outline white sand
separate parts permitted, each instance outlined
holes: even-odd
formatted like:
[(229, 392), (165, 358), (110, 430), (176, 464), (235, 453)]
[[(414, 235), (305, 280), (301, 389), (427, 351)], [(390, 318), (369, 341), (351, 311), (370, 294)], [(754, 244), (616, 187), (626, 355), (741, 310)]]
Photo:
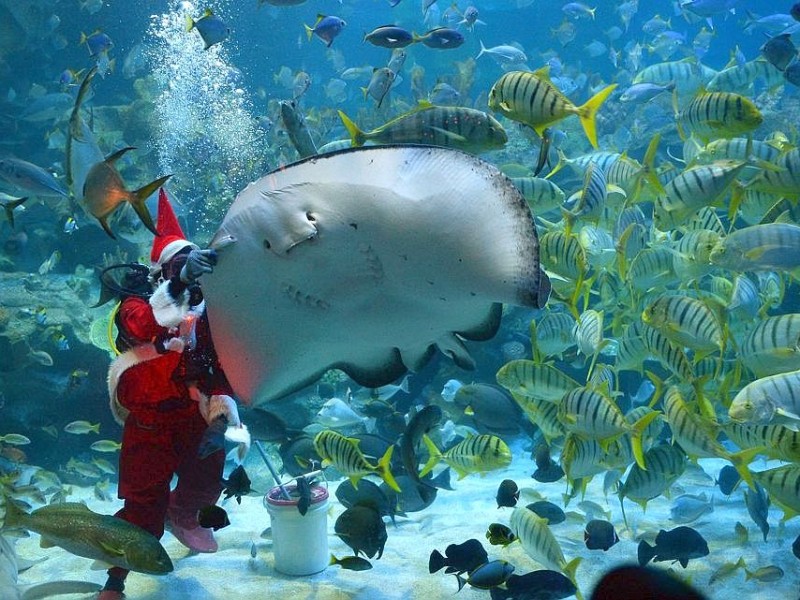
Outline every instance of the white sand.
[[(271, 524), (261, 497), (244, 497), (241, 506), (230, 500), (224, 503), (232, 524), (216, 533), (220, 548), (216, 554), (193, 555), (168, 532), (161, 540), (176, 566), (173, 573), (160, 577), (131, 573), (125, 591), (130, 600), (273, 598), (291, 599), (426, 599), (451, 597), (458, 590), (454, 575), (427, 573), (430, 552), (474, 537), (482, 541), (491, 559), (502, 558), (515, 565), (517, 575), (541, 568), (517, 543), (504, 549), (489, 545), (484, 533), (492, 521), (507, 523), (512, 509), (497, 509), (494, 497), (501, 479), (514, 479), (521, 488), (532, 487), (560, 506), (565, 483), (540, 484), (529, 477), (535, 466), (520, 444), (512, 446), (515, 459), (509, 469), (482, 477), (473, 475), (454, 483), (455, 491), (441, 490), (434, 504), (424, 511), (397, 518), (397, 527), (387, 524), (388, 538), (382, 559), (372, 561), (372, 571), (354, 572), (331, 566), (321, 573), (306, 577), (288, 577), (275, 572), (271, 541), (259, 536)], [(796, 599), (800, 594), (800, 562), (791, 554), (791, 544), (800, 531), (800, 519), (793, 519), (780, 529), (781, 511), (771, 507), (769, 518), (771, 529), (766, 543), (747, 513), (741, 487), (728, 499), (716, 488), (696, 486), (679, 479), (672, 493), (715, 493), (715, 511), (692, 524), (708, 541), (711, 554), (704, 559), (692, 560), (684, 571), (677, 563), (671, 567), (713, 599)], [(587, 598), (601, 574), (613, 566), (636, 561), (637, 543), (624, 527), (617, 497), (603, 498), (601, 476), (592, 481), (586, 497), (609, 509), (621, 541), (607, 552), (587, 550), (583, 543), (583, 523), (570, 518), (552, 528), (568, 560), (577, 555), (585, 557), (577, 572), (579, 587)], [(26, 558), (49, 557), (20, 575), (20, 583), (37, 583), (57, 579), (84, 579), (104, 583), (105, 571), (89, 571), (91, 561), (71, 555), (59, 548), (40, 549), (38, 535), (17, 541), (17, 553)], [(644, 533), (651, 543), (659, 528), (671, 529), (677, 525), (669, 521), (670, 500), (660, 497), (648, 504), (646, 514), (635, 504), (626, 500), (626, 515), (638, 534)], [(742, 555), (751, 570), (772, 564), (782, 567), (786, 575), (776, 583), (746, 582), (742, 570), (708, 589), (709, 576), (723, 563), (736, 560)], [(329, 549), (339, 557), (352, 554), (333, 532), (334, 519), (344, 510), (334, 497), (336, 482), (330, 483)], [(96, 500), (91, 489), (76, 489), (71, 499), (83, 499), (95, 512), (113, 513), (121, 504)], [(749, 544), (738, 547), (733, 527), (738, 519), (749, 529)], [(245, 464), (255, 483), (267, 481), (257, 474), (260, 460), (253, 452)], [(700, 463), (713, 477), (725, 463), (721, 460), (702, 459)], [(488, 592), (465, 587), (459, 598), (488, 598)], [(257, 541), (257, 558), (250, 557), (251, 541)], [(753, 464), (753, 470), (762, 470), (768, 464), (761, 460)], [(566, 511), (575, 510), (578, 499), (572, 501)], [(310, 543), (299, 538), (297, 544)], [(530, 497), (519, 502), (533, 502)]]

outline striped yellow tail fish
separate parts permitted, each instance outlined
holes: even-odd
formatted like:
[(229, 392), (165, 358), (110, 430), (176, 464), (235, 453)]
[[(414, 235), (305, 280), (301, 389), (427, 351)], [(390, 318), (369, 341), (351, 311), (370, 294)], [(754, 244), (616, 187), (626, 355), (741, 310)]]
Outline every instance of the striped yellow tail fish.
[(373, 474), (380, 476), (388, 486), (400, 494), (401, 490), (394, 478), (389, 467), (394, 447), (390, 446), (377, 465), (370, 464), (358, 447), (359, 440), (347, 437), (331, 430), (323, 430), (314, 437), (314, 445), (315, 449), (325, 464), (331, 465), (347, 477), (356, 489), (357, 483), (364, 475)]
[(677, 111), (677, 93), (673, 97), (679, 134), (682, 139), (686, 139), (685, 130), (706, 141), (712, 138), (727, 137), (732, 137), (753, 131), (762, 123), (763, 118), (759, 110), (751, 100), (739, 94), (727, 92), (708, 92), (702, 89), (683, 110)]
[(596, 128), (596, 112), (616, 87), (616, 84), (609, 85), (597, 93), (583, 105), (577, 106), (564, 95), (549, 79), (549, 65), (534, 72), (524, 71), (514, 71), (504, 74), (493, 86), (489, 95), (489, 107), (494, 111), (498, 112), (511, 119), (530, 126), (541, 136), (547, 127), (571, 115), (578, 115), (587, 137), (594, 148), (598, 148)]
[(429, 452), (430, 458), (419, 474), (420, 479), (430, 472), (442, 459), (459, 474), (459, 480), (471, 473), (485, 473), (493, 470), (502, 469), (510, 465), (512, 458), (510, 450), (502, 439), (494, 435), (484, 434), (467, 438), (449, 449), (443, 454), (427, 435), (423, 435), (423, 440)]

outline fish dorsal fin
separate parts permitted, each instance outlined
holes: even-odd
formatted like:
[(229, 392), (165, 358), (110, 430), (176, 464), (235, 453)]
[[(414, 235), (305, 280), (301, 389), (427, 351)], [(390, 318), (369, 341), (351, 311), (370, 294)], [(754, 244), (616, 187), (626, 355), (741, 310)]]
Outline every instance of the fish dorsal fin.
[(552, 83), (549, 76), (550, 68), (549, 64), (540, 68), (533, 72), (534, 76), (540, 79)]
[(125, 147), (113, 153), (106, 158), (105, 162), (109, 164), (113, 164), (127, 152), (136, 148), (134, 147)]

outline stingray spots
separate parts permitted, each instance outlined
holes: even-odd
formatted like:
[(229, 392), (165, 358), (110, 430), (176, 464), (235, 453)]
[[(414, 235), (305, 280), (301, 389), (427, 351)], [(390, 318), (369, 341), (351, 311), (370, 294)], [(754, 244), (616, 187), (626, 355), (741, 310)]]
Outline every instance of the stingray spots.
[(271, 244), (268, 239), (264, 239), (262, 244), (264, 249), (268, 251), (271, 250)]
[(283, 293), (293, 302), (304, 307), (315, 308), (326, 310), (330, 308), (330, 304), (325, 300), (304, 292), (294, 285), (289, 283), (284, 283), (281, 288)]
[(372, 246), (367, 244), (360, 244), (358, 250), (365, 262), (369, 277), (377, 281), (384, 279), (384, 271), (382, 263)]

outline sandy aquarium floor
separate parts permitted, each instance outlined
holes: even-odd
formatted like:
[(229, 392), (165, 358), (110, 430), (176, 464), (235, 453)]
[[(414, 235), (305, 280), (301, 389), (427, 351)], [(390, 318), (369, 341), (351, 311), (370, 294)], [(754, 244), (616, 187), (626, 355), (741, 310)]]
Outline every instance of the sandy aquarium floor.
[[(300, 599), (427, 599), (452, 597), (458, 588), (454, 575), (427, 573), (430, 551), (473, 538), (480, 539), (492, 559), (504, 559), (514, 564), (518, 575), (541, 568), (517, 543), (505, 548), (490, 546), (484, 535), (490, 522), (508, 523), (512, 508), (497, 509), (494, 497), (501, 479), (514, 479), (523, 491), (522, 504), (536, 500), (526, 489), (535, 489), (547, 499), (561, 506), (565, 483), (540, 484), (530, 477), (534, 467), (529, 454), (516, 444), (511, 468), (482, 477), (473, 475), (454, 483), (455, 491), (440, 491), (435, 502), (424, 511), (397, 518), (397, 527), (387, 524), (388, 538), (382, 559), (373, 561), (373, 570), (358, 573), (333, 567), (310, 577), (291, 577), (275, 572), (271, 540), (260, 535), (271, 524), (261, 496), (244, 497), (240, 506), (230, 499), (224, 503), (232, 524), (216, 533), (220, 548), (216, 554), (193, 555), (168, 532), (161, 540), (176, 566), (173, 573), (160, 577), (131, 573), (125, 593), (130, 600), (219, 599), (276, 597)], [(793, 556), (790, 546), (800, 531), (800, 517), (781, 525), (782, 512), (772, 507), (769, 514), (770, 532), (766, 542), (748, 515), (741, 487), (727, 499), (708, 481), (682, 477), (672, 489), (672, 498), (682, 493), (714, 493), (714, 511), (691, 524), (707, 539), (711, 553), (704, 559), (692, 560), (684, 571), (677, 563), (671, 567), (712, 599), (797, 599), (800, 595), (800, 562)], [(619, 564), (635, 562), (639, 535), (652, 542), (659, 529), (677, 526), (669, 520), (671, 500), (661, 497), (650, 502), (646, 511), (626, 500), (626, 512), (631, 528), (625, 528), (617, 496), (603, 497), (601, 476), (591, 482), (586, 497), (608, 509), (621, 541), (607, 552), (587, 550), (583, 542), (584, 520), (578, 518), (577, 499), (570, 501), (567, 521), (551, 527), (568, 560), (578, 555), (584, 558), (577, 572), (579, 587), (586, 598), (603, 572)], [(70, 555), (59, 548), (40, 549), (38, 535), (16, 541), (17, 554), (28, 559), (48, 557), (20, 575), (20, 584), (66, 579), (81, 579), (104, 583), (105, 571), (90, 571), (90, 560)], [(745, 579), (744, 570), (709, 587), (709, 576), (724, 563), (738, 560), (741, 555), (750, 569), (778, 564), (786, 573), (780, 580), (768, 583)], [(335, 519), (344, 510), (333, 495), (337, 482), (332, 482), (328, 526), (329, 550), (340, 557), (351, 553), (333, 531)], [(91, 489), (76, 488), (72, 500), (85, 500), (90, 509), (112, 514), (121, 503), (96, 500)], [(714, 477), (725, 463), (721, 460), (701, 459), (699, 464)], [(467, 587), (460, 592), (460, 599), (489, 598), (488, 592)], [(739, 520), (749, 529), (749, 541), (741, 546), (733, 528)], [(249, 472), (258, 470), (260, 459), (252, 453), (246, 464)], [(754, 471), (773, 465), (760, 459), (751, 466)], [(251, 543), (256, 542), (257, 557), (251, 558)], [(299, 546), (311, 541), (298, 538)], [(660, 568), (671, 568), (668, 563), (659, 563)], [(63, 598), (87, 598), (83, 595)]]

